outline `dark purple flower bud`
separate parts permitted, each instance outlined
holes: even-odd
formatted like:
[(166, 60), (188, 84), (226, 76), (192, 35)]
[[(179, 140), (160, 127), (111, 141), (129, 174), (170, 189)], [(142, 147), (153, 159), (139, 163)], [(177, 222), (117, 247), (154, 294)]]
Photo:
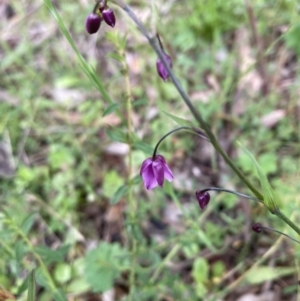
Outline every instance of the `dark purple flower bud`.
[(262, 227), (260, 223), (256, 223), (252, 226), (252, 230), (255, 232), (260, 233), (262, 229)]
[(208, 192), (207, 191), (205, 192), (200, 191), (202, 190), (197, 190), (195, 194), (198, 201), (199, 205), (202, 210), (206, 208), (210, 200), (210, 196)]
[[(169, 74), (160, 58), (158, 58), (156, 63), (157, 71), (160, 77), (165, 81), (168, 79), (169, 75)], [(171, 69), (172, 67), (172, 60), (170, 56), (165, 53), (164, 52), (164, 56), (167, 62), (170, 67)]]
[(93, 34), (97, 32), (99, 30), (101, 22), (101, 17), (98, 15), (94, 13), (90, 13), (87, 18), (86, 21), (86, 30), (89, 34)]
[(140, 174), (143, 180), (146, 189), (149, 190), (154, 188), (158, 185), (162, 187), (164, 182), (164, 179), (167, 179), (170, 183), (173, 179), (173, 175), (172, 172), (168, 166), (163, 156), (157, 154), (154, 161), (152, 157), (145, 160), (142, 165), (140, 172)]
[(114, 27), (116, 22), (115, 15), (112, 9), (107, 7), (102, 10), (102, 15), (104, 20), (109, 26)]

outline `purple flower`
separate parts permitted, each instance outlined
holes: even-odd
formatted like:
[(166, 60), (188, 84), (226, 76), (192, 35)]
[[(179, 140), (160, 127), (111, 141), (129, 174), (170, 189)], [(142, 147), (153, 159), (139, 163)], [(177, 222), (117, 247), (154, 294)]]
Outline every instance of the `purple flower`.
[(152, 189), (158, 185), (162, 187), (164, 182), (164, 178), (170, 182), (173, 180), (173, 176), (172, 172), (168, 166), (163, 156), (159, 155), (156, 155), (154, 161), (152, 157), (145, 160), (142, 165), (140, 172), (140, 174), (143, 180), (145, 188), (148, 190)]
[[(158, 58), (156, 63), (157, 71), (160, 77), (165, 81), (168, 79), (169, 75), (169, 74), (160, 58)], [(172, 67), (172, 60), (170, 56), (165, 53), (164, 52), (164, 56), (167, 62), (170, 67), (171, 69)]]
[(87, 18), (86, 21), (86, 30), (89, 34), (93, 34), (97, 32), (99, 30), (101, 23), (101, 17), (98, 15), (94, 13), (90, 13)]
[(102, 10), (102, 16), (104, 20), (109, 26), (114, 27), (116, 22), (115, 15), (112, 9), (107, 7)]
[(262, 227), (260, 223), (255, 223), (254, 225), (253, 223), (252, 230), (255, 232), (260, 233), (262, 229)]
[(207, 191), (205, 192), (200, 191), (202, 190), (197, 190), (195, 194), (198, 201), (199, 205), (202, 210), (206, 208), (210, 200), (210, 196), (208, 192)]

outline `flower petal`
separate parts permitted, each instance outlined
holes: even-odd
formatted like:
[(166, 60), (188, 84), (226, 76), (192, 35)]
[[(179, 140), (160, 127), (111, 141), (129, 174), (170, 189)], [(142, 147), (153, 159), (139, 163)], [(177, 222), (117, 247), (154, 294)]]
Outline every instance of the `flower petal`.
[(168, 166), (163, 156), (159, 155), (156, 156), (156, 161), (157, 161), (161, 162), (164, 170), (164, 178), (170, 182), (174, 179), (173, 173), (172, 172)]
[(143, 170), (141, 175), (143, 179), (144, 185), (147, 190), (151, 190), (152, 189), (158, 185), (158, 183), (155, 176), (153, 169), (153, 165), (151, 164), (147, 164), (149, 165), (145, 168)]
[(143, 161), (140, 172), (141, 177), (144, 171), (149, 165), (153, 163), (152, 158), (147, 158), (147, 159)]
[(152, 167), (153, 165), (153, 169), (154, 175), (158, 184), (158, 185), (162, 187), (164, 182), (164, 167), (162, 162), (160, 161), (154, 161)]
[(170, 183), (174, 178), (173, 174), (172, 172), (166, 163), (164, 164), (163, 165), (164, 171), (164, 175), (165, 179), (169, 181)]

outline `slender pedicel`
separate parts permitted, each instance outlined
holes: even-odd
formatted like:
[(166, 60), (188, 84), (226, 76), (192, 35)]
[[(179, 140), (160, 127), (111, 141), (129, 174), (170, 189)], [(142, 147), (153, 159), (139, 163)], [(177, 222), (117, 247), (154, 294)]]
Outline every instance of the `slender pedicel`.
[(282, 235), (286, 237), (299, 244), (300, 244), (300, 242), (292, 237), (278, 230), (264, 226), (263, 227), (260, 223), (256, 223), (252, 226), (252, 230), (256, 232), (256, 233), (260, 233), (262, 229), (274, 232)]
[(206, 188), (200, 191), (202, 193), (209, 191), (214, 191), (225, 192), (237, 195), (238, 196), (239, 196), (256, 201), (262, 203), (264, 203), (261, 200), (255, 197), (251, 196), (245, 194), (230, 190), (222, 188), (216, 187), (208, 187), (210, 188)]
[(189, 130), (193, 132), (191, 133), (195, 133), (198, 136), (207, 141), (209, 141), (209, 139), (198, 129), (194, 127), (187, 127), (183, 126), (185, 127), (180, 127), (173, 130), (164, 135), (157, 143), (154, 150), (152, 157), (154, 162), (156, 156), (157, 150), (161, 142), (167, 137), (173, 133), (182, 130)]

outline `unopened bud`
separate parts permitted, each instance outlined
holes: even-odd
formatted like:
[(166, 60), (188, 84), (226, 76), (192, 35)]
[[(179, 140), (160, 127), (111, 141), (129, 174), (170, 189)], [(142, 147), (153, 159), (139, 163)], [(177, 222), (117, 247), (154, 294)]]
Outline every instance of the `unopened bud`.
[[(160, 77), (165, 81), (168, 79), (169, 75), (169, 74), (160, 58), (158, 58), (156, 63), (157, 71)], [(166, 60), (170, 68), (172, 68), (172, 60), (170, 56), (165, 53), (164, 54), (165, 60)]]
[(115, 15), (112, 9), (107, 7), (102, 10), (102, 16), (104, 20), (109, 26), (114, 27), (116, 22)]
[(93, 34), (97, 32), (99, 30), (101, 23), (101, 17), (98, 15), (94, 13), (90, 13), (87, 18), (86, 21), (86, 30), (89, 34)]
[(262, 229), (262, 227), (260, 223), (256, 223), (252, 226), (252, 230), (255, 232), (260, 233)]
[(199, 205), (202, 210), (206, 208), (210, 200), (210, 196), (208, 192), (202, 192), (201, 190), (197, 190), (195, 194), (198, 201)]

